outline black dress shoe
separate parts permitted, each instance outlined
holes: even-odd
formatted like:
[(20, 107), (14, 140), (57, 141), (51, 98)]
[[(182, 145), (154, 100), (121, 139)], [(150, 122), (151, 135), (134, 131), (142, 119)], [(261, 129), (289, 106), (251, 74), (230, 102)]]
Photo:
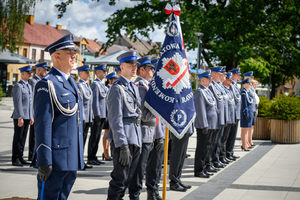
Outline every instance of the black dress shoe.
[(159, 192), (158, 191), (148, 190), (147, 191), (147, 200), (161, 200), (163, 199), (159, 196)]
[(187, 185), (183, 183), (180, 181), (179, 183), (182, 187), (186, 189), (190, 189), (191, 187), (191, 185)]
[(89, 160), (88, 159), (87, 164), (92, 165), (100, 165), (100, 163), (95, 160)]
[(235, 161), (237, 159), (235, 158), (234, 157), (230, 155), (231, 156), (225, 157), (228, 159), (232, 161)]
[(195, 173), (194, 176), (197, 177), (204, 178), (208, 178), (211, 176), (205, 173), (203, 172), (205, 171), (200, 171), (202, 172)]
[(26, 161), (21, 157), (20, 159), (19, 157), (19, 161), (24, 165), (30, 165), (30, 163)]
[(23, 165), (19, 159), (15, 159), (17, 160), (12, 161), (12, 165), (14, 166), (23, 167)]
[(99, 163), (99, 165), (105, 164), (105, 162), (101, 161), (97, 159), (98, 160), (94, 160)]
[(93, 166), (86, 163), (85, 162), (84, 169), (88, 169), (93, 168)]
[(220, 168), (217, 168), (212, 165), (211, 167), (216, 170), (219, 171), (220, 171)]
[(170, 190), (178, 191), (182, 192), (186, 192), (187, 190), (187, 189), (183, 187), (178, 183), (170, 183)]
[(214, 175), (212, 174), (214, 173), (209, 172), (205, 169), (204, 168), (203, 172), (210, 176)]
[(219, 171), (217, 170), (211, 166), (207, 167), (206, 170), (207, 172), (211, 172), (214, 173)]
[(232, 155), (233, 158), (238, 159), (241, 157), (239, 156)]
[(229, 162), (223, 158), (220, 158), (220, 162), (227, 165), (228, 163), (229, 165)]
[(224, 168), (225, 166), (219, 162), (213, 164), (215, 168)]

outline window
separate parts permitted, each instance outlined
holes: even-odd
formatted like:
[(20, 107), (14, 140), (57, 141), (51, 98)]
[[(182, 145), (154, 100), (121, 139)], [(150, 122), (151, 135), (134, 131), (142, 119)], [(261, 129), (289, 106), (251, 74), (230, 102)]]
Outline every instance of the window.
[(36, 60), (36, 49), (32, 49), (32, 60)]
[(26, 57), (27, 57), (27, 48), (24, 48), (23, 51), (23, 56)]
[(14, 72), (13, 76), (13, 80), (12, 78), (13, 84), (14, 85), (18, 80), (18, 74), (15, 74)]
[(41, 60), (43, 61), (44, 59), (44, 50), (41, 50), (40, 59)]

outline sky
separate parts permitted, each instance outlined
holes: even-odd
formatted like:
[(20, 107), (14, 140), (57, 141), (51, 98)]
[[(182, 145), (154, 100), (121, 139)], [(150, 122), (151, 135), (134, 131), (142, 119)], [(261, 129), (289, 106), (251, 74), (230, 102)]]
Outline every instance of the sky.
[[(123, 0), (117, 1), (116, 5), (112, 6), (108, 4), (109, 0), (100, 0), (99, 2), (95, 1), (87, 0), (74, 0), (72, 4), (68, 6), (66, 11), (61, 19), (57, 18), (58, 14), (58, 10), (54, 5), (60, 3), (60, 0), (44, 0), (38, 2), (33, 13), (35, 17), (35, 22), (41, 24), (45, 24), (48, 20), (51, 26), (62, 25), (63, 29), (67, 29), (77, 36), (82, 36), (91, 39), (97, 39), (102, 42), (106, 42), (107, 40), (105, 31), (107, 28), (107, 24), (103, 20), (111, 16), (116, 10), (125, 8), (126, 7), (132, 7), (139, 2), (128, 0)], [(163, 29), (156, 28), (155, 32), (150, 33), (150, 40), (157, 42), (163, 42), (165, 35)], [(196, 51), (188, 51), (187, 54), (189, 62), (195, 63), (197, 55)]]

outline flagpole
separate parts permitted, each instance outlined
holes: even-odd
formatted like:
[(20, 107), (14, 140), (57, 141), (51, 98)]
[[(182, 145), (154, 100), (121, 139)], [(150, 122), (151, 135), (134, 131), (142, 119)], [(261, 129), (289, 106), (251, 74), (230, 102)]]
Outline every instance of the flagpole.
[(164, 154), (164, 168), (163, 173), (164, 171), (163, 178), (163, 194), (162, 199), (165, 200), (166, 200), (166, 189), (167, 177), (167, 173), (168, 157), (168, 151), (169, 135), (169, 129), (170, 128), (166, 127), (165, 132), (165, 137)]

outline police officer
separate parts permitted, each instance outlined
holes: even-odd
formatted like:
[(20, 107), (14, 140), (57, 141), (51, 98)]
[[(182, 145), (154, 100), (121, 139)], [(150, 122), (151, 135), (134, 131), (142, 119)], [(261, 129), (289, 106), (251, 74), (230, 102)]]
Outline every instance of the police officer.
[(131, 80), (136, 75), (137, 67), (137, 59), (138, 53), (135, 51), (129, 51), (122, 54), (116, 58), (120, 61), (121, 74), (119, 78), (112, 86), (107, 99), (108, 113), (108, 119), (112, 135), (112, 140), (111, 145), (115, 146), (113, 157), (113, 165), (114, 167), (111, 173), (111, 179), (108, 190), (108, 200), (117, 199), (122, 199), (125, 193), (125, 191), (131, 181), (133, 174), (136, 169), (140, 155), (140, 150), (142, 146), (142, 136), (140, 124), (141, 118), (141, 101), (139, 91), (138, 89)]
[(73, 36), (69, 34), (46, 47), (45, 51), (50, 53), (53, 64), (53, 66), (48, 74), (36, 84), (34, 99), (34, 114), (36, 119), (35, 128), (35, 150), (33, 160), (33, 165), (38, 168), (38, 200), (41, 197), (42, 185), (44, 185), (43, 199), (67, 199), (76, 178), (78, 170), (84, 168), (83, 151), (82, 122), (82, 103), (77, 85), (75, 81), (70, 74), (76, 59), (75, 51), (76, 49), (73, 40)]
[(29, 125), (31, 125), (34, 123), (32, 107), (32, 88), (28, 82), (31, 75), (31, 66), (29, 65), (18, 69), (21, 71), (21, 80), (15, 84), (12, 90), (14, 109), (12, 115), (13, 120), (14, 124), (14, 132), (12, 150), (12, 165), (17, 166), (22, 166), (29, 163), (23, 159), (23, 153)]
[(239, 119), (240, 121), (241, 103), (241, 99), (240, 90), (237, 84), (241, 77), (240, 74), (240, 69), (238, 68), (236, 68), (229, 71), (232, 73), (232, 83), (231, 90), (233, 94), (235, 102), (235, 122), (236, 123), (232, 124), (228, 138), (226, 145), (226, 157), (231, 160), (235, 160), (239, 158), (239, 156), (235, 156), (233, 151), (235, 143), (237, 133), (238, 129)]
[[(82, 100), (83, 104), (83, 148), (84, 148), (86, 141), (89, 129), (91, 126), (93, 121), (93, 117), (92, 106), (93, 96), (92, 91), (88, 83), (89, 79), (89, 75), (90, 69), (88, 65), (84, 65), (82, 66), (77, 68), (80, 79), (78, 81), (78, 87), (80, 92), (80, 96)], [(92, 168), (92, 166), (87, 164), (86, 163), (84, 169), (88, 168)]]
[(91, 135), (89, 140), (88, 151), (88, 164), (95, 165), (106, 164), (98, 159), (96, 155), (97, 153), (100, 139), (102, 130), (105, 122), (107, 113), (106, 108), (106, 97), (108, 90), (108, 89), (104, 84), (102, 81), (105, 78), (106, 74), (106, 67), (105, 65), (101, 65), (94, 68), (96, 78), (92, 85), (93, 97), (92, 107), (94, 115), (94, 119), (91, 131)]
[(228, 110), (226, 118), (226, 126), (225, 126), (223, 135), (221, 139), (221, 143), (220, 160), (224, 160), (226, 157), (226, 147), (228, 139), (232, 125), (235, 123), (235, 104), (234, 97), (232, 91), (230, 88), (232, 84), (232, 74), (233, 73), (229, 72), (223, 75), (227, 76), (223, 82), (223, 86), (226, 93), (227, 100), (228, 106)]
[[(148, 159), (150, 153), (153, 148), (157, 148), (158, 151), (161, 151), (163, 144), (163, 138), (161, 137), (159, 141), (155, 147), (154, 146), (155, 137), (156, 117), (144, 106), (145, 98), (147, 92), (149, 88), (149, 82), (153, 76), (155, 69), (154, 65), (152, 65), (151, 60), (151, 56), (145, 56), (145, 57), (138, 59), (138, 66), (137, 73), (139, 77), (134, 81), (139, 90), (141, 101), (141, 106), (143, 115), (141, 123), (142, 133), (142, 149), (137, 168), (130, 183), (128, 188), (129, 190), (130, 199), (139, 199), (140, 192), (142, 188), (142, 183), (147, 164)], [(156, 200), (155, 192), (148, 190), (148, 200), (153, 196)]]
[(222, 67), (215, 67), (211, 68), (211, 74), (212, 80), (210, 85), (209, 88), (214, 96), (216, 100), (217, 107), (218, 113), (218, 130), (214, 133), (215, 135), (212, 142), (213, 147), (212, 148), (212, 158), (213, 166), (216, 168), (224, 168), (226, 163), (222, 163), (219, 159), (220, 145), (220, 138), (222, 137), (224, 129), (225, 123), (225, 101), (222, 92), (222, 87), (217, 83), (220, 82), (220, 79)]
[[(34, 91), (35, 86), (38, 81), (42, 79), (41, 78), (45, 76), (47, 72), (47, 69), (48, 67), (46, 62), (42, 62), (44, 63), (40, 63), (36, 65), (35, 64), (36, 71), (35, 76), (28, 81), (31, 86), (32, 90)], [(35, 141), (34, 140), (34, 125), (31, 125), (30, 127), (29, 144), (28, 160), (31, 161), (32, 161), (32, 159), (34, 148)]]
[(118, 66), (115, 70), (115, 71), (118, 77), (119, 75), (120, 77), (121, 71), (120, 66), (119, 68)]
[(213, 148), (212, 139), (211, 139), (213, 134), (216, 134), (216, 130), (219, 128), (217, 110), (217, 101), (214, 96), (212, 92), (208, 88), (211, 83), (211, 78), (210, 71), (205, 71), (198, 75), (200, 79), (200, 87), (196, 90), (194, 98), (196, 113), (195, 125), (197, 132), (197, 143), (195, 155), (194, 173), (194, 177), (209, 178), (211, 174), (207, 172), (206, 165), (206, 161), (208, 158), (212, 148)]
[(251, 83), (249, 78), (247, 78), (242, 81), (242, 83), (243, 87), (241, 91), (241, 120), (240, 124), (241, 130), (241, 136), (242, 144), (241, 149), (245, 151), (249, 151), (248, 147), (249, 148), (250, 147), (248, 139), (249, 136), (247, 135), (251, 134), (251, 132), (254, 116), (253, 106), (254, 100), (253, 96), (252, 96), (250, 91), (251, 87)]
[(252, 82), (254, 79), (253, 71), (248, 71), (250, 72), (247, 72), (243, 74), (244, 78), (245, 79), (249, 78), (250, 82), (250, 86), (251, 86), (249, 91), (250, 91), (251, 96), (253, 97), (253, 101), (254, 101), (252, 105), (253, 110), (254, 114), (254, 117), (252, 123), (253, 123), (252, 126), (251, 131), (248, 136), (249, 147), (251, 148), (255, 146), (252, 141), (253, 131), (254, 133), (254, 127), (256, 123), (256, 118), (258, 111), (257, 104), (259, 104), (255, 101), (257, 101), (255, 97), (255, 94), (256, 92), (252, 84)]
[[(102, 160), (109, 161), (113, 160), (112, 159), (112, 158), (109, 154), (109, 146), (111, 149), (111, 153), (113, 152), (112, 148), (114, 147), (110, 146), (109, 139), (107, 139), (107, 136), (109, 132), (109, 124), (107, 118), (103, 127), (103, 128), (105, 131), (102, 139), (103, 149)], [(106, 81), (105, 85), (108, 89), (109, 90), (114, 82), (118, 79), (118, 75), (117, 77), (116, 72), (112, 72), (106, 76)]]

